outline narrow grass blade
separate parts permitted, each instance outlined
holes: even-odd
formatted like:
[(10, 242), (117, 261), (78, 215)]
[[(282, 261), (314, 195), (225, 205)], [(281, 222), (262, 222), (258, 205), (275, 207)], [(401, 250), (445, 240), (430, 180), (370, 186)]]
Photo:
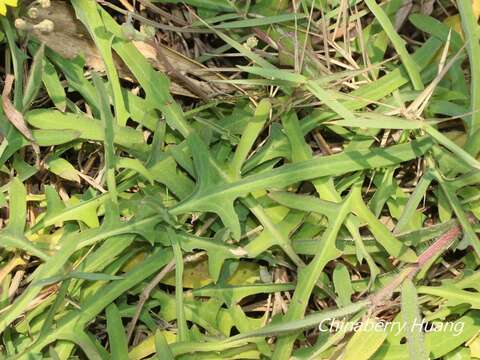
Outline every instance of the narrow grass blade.
[(405, 42), (396, 31), (387, 15), (383, 10), (376, 2), (376, 0), (365, 0), (365, 2), (376, 18), (386, 33), (392, 43), (408, 73), (411, 81), (415, 90), (422, 90), (424, 86), (419, 71), (418, 66), (406, 49)]
[(402, 285), (401, 298), (402, 317), (405, 324), (405, 328), (407, 340), (407, 344), (410, 360), (428, 360), (429, 358), (428, 352), (425, 345), (424, 335), (421, 328), (422, 320), (420, 312), (416, 289), (411, 280), (407, 278)]
[(109, 101), (107, 95), (106, 89), (103, 82), (98, 75), (94, 74), (93, 79), (100, 105), (100, 112), (104, 127), (104, 143), (106, 163), (106, 174), (108, 189), (110, 193), (110, 198), (115, 208), (118, 208), (118, 198), (117, 187), (115, 177), (116, 159), (114, 145), (114, 122), (112, 114), (111, 114)]
[(174, 356), (164, 336), (161, 331), (157, 330), (155, 334), (155, 348), (158, 360), (174, 360)]
[(120, 313), (116, 305), (113, 303), (106, 307), (107, 330), (111, 353), (111, 358), (121, 360), (128, 360), (128, 346), (123, 325), (121, 319)]
[(465, 41), (467, 45), (467, 51), (469, 59), (471, 79), (470, 84), (470, 107), (471, 115), (468, 130), (468, 140), (466, 146), (467, 151), (475, 157), (480, 150), (480, 139), (479, 135), (480, 127), (480, 74), (478, 70), (480, 67), (480, 47), (479, 40), (478, 23), (473, 11), (472, 0), (458, 0), (457, 2), (461, 20), (463, 32), (465, 36)]
[(424, 128), (427, 133), (439, 143), (454, 153), (462, 160), (469, 165), (475, 169), (480, 170), (480, 162), (454, 142), (441, 133), (433, 127), (425, 123)]

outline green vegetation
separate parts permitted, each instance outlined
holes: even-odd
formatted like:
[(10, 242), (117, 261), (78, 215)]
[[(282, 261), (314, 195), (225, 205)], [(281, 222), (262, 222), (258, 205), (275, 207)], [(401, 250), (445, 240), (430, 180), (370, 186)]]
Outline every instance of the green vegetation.
[(132, 0), (0, 1), (0, 13), (8, 11), (0, 17), (3, 85), (0, 122), (0, 359), (344, 359), (480, 359), (480, 186), (480, 88), (479, 1), (323, 0)]

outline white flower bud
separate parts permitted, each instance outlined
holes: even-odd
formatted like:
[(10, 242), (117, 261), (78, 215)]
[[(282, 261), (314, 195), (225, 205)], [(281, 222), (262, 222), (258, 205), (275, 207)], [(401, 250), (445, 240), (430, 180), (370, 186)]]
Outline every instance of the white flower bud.
[(34, 29), (46, 33), (52, 32), (54, 29), (54, 24), (51, 20), (47, 19), (44, 20), (34, 26)]
[(33, 7), (29, 8), (27, 13), (30, 18), (32, 19), (36, 19), (38, 17), (39, 13), (38, 9), (36, 7)]
[(50, 0), (39, 0), (38, 2), (42, 8), (46, 8), (50, 7), (51, 3)]
[(16, 18), (18, 19), (15, 19), (15, 28), (19, 29), (20, 30), (28, 30), (30, 26), (29, 25), (26, 21), (20, 18)]

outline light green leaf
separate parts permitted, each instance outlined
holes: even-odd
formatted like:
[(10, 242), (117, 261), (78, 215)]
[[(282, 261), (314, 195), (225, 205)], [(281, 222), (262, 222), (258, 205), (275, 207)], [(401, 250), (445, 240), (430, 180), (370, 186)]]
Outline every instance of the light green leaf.
[(127, 360), (128, 358), (128, 344), (126, 338), (125, 332), (119, 310), (116, 305), (113, 303), (106, 307), (107, 329), (112, 359)]
[(120, 169), (124, 168), (133, 170), (144, 177), (152, 184), (155, 182), (151, 173), (138, 159), (121, 157), (116, 159), (116, 166), (119, 170)]
[(345, 360), (368, 360), (375, 353), (385, 340), (388, 334), (376, 320), (370, 317), (362, 322), (362, 326), (359, 330), (355, 331), (352, 337), (346, 346), (343, 358)]
[(44, 45), (42, 44), (35, 54), (30, 70), (23, 98), (22, 108), (24, 112), (29, 108), (35, 99), (41, 86), (42, 82), (43, 67), (44, 49)]
[(343, 264), (339, 263), (335, 267), (333, 274), (333, 282), (336, 294), (339, 296), (337, 302), (339, 307), (344, 307), (351, 303), (351, 296), (353, 295), (354, 291), (352, 287), (351, 280), (347, 267)]
[(411, 280), (407, 278), (403, 282), (401, 295), (402, 305), (401, 304), (403, 322), (406, 324), (405, 329), (407, 340), (407, 348), (408, 346), (410, 360), (429, 360), (429, 355), (425, 345), (424, 335), (420, 326), (422, 319), (419, 308), (419, 304), (415, 287)]
[(55, 158), (47, 161), (48, 170), (64, 179), (80, 183), (80, 178), (76, 169), (66, 160), (62, 158)]

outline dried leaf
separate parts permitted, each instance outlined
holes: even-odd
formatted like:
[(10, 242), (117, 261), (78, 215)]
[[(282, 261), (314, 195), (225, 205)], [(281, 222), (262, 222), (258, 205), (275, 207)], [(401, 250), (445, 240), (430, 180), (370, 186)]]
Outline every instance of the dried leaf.
[(14, 78), (12, 74), (7, 74), (5, 81), (4, 88), (2, 94), (2, 103), (4, 112), (7, 118), (14, 127), (26, 138), (31, 142), (35, 142), (35, 141), (30, 130), (27, 126), (23, 116), (19, 111), (15, 108), (10, 100), (9, 96), (11, 92)]

